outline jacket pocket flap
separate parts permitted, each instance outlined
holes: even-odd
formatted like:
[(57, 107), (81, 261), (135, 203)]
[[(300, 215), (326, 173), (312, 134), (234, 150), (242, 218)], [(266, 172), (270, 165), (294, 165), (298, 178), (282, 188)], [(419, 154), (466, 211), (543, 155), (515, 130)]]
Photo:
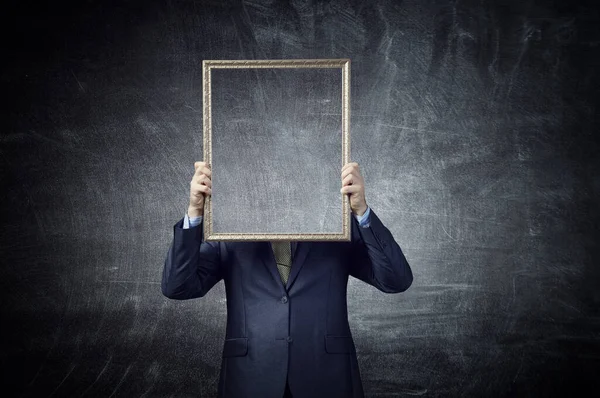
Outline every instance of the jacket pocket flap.
[(247, 338), (234, 338), (230, 339), (226, 339), (224, 344), (223, 351), (223, 357), (227, 357), (244, 356), (247, 354), (248, 346)]
[(354, 353), (354, 344), (351, 336), (325, 336), (325, 348), (327, 353), (338, 353), (342, 354), (347, 353)]

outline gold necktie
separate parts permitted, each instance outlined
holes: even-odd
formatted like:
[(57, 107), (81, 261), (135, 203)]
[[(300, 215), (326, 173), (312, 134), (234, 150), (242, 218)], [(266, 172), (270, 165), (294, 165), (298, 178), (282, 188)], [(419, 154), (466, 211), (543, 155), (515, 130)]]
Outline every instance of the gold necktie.
[(291, 254), (291, 245), (290, 241), (275, 241), (271, 242), (278, 270), (282, 281), (284, 285), (286, 284), (290, 274), (292, 261)]

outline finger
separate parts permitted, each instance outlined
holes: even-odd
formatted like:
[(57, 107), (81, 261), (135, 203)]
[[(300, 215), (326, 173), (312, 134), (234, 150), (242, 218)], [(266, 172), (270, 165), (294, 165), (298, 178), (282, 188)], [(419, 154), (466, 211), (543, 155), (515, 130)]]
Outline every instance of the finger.
[(349, 174), (342, 180), (342, 184), (343, 186), (350, 185), (354, 182), (354, 176), (353, 174)]
[(203, 165), (201, 166), (200, 166), (196, 169), (195, 174), (196, 176), (200, 176), (202, 174), (206, 175), (210, 178), (212, 176), (212, 172), (207, 166)]
[(207, 162), (201, 161), (196, 161), (194, 164), (195, 170), (196, 170), (200, 167), (208, 167), (210, 170), (210, 166)]
[(208, 178), (205, 178), (202, 183), (207, 186), (208, 186), (212, 188), (212, 180)]
[(358, 169), (357, 171), (354, 167), (350, 167), (343, 171), (342, 170), (341, 176), (342, 174), (342, 180), (348, 175), (355, 174), (359, 174)]
[(204, 189), (201, 187), (211, 187), (210, 183), (207, 183), (208, 179), (204, 176), (205, 180), (204, 181), (200, 179), (196, 178), (193, 179), (190, 184), (192, 189)]
[(201, 174), (205, 174), (210, 177), (212, 175), (212, 171), (205, 165), (202, 165), (196, 169), (196, 174), (200, 175)]
[(212, 194), (212, 190), (209, 186), (201, 184), (194, 182), (192, 188), (192, 192), (195, 196), (199, 196), (201, 193), (205, 193)]
[(199, 184), (206, 185), (210, 187), (212, 187), (212, 181), (209, 177), (204, 174), (202, 174), (196, 178), (195, 177), (195, 181)]
[(350, 163), (346, 163), (342, 168), (342, 171), (349, 167), (354, 166), (357, 168), (359, 167), (358, 163), (356, 162), (348, 162)]
[(361, 188), (359, 185), (349, 185), (342, 187), (340, 190), (341, 193), (351, 194), (352, 193), (359, 192)]

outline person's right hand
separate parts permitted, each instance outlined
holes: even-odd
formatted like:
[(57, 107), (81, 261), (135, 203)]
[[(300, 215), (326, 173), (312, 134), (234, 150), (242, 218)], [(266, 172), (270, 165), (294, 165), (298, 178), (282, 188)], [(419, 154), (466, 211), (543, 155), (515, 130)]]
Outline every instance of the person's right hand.
[(212, 194), (212, 186), (211, 175), (212, 173), (207, 163), (202, 161), (198, 161), (194, 163), (195, 169), (195, 173), (190, 183), (190, 200), (188, 210), (188, 217), (194, 217), (203, 216), (204, 210), (205, 197)]

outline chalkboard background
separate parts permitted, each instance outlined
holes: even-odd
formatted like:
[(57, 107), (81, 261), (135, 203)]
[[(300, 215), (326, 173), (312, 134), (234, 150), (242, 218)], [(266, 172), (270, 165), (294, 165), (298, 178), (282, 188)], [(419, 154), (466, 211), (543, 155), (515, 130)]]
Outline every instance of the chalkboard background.
[(221, 282), (203, 299), (179, 302), (161, 296), (160, 276), (175, 223), (185, 215), (194, 161), (202, 160), (201, 60), (206, 59), (347, 58), (352, 59), (352, 161), (358, 162), (365, 178), (367, 202), (393, 234), (414, 270), (415, 284), (404, 294), (385, 294), (353, 278), (348, 293), (350, 319), (367, 396), (550, 396), (566, 391), (576, 397), (583, 386), (599, 388), (600, 340), (598, 223), (599, 159), (597, 102), (600, 35), (598, 13), (592, 3), (513, 1), (183, 1), (82, 1), (72, 5), (34, 5), (24, 1), (2, 3), (2, 139), (0, 149), (2, 192), (1, 344), (3, 396), (211, 397), (215, 394), (225, 324), (224, 288)]
[[(210, 206), (212, 227), (210, 235), (244, 233), (244, 239), (269, 240), (263, 234), (303, 234), (305, 239), (313, 239), (308, 234), (344, 234), (343, 221), (347, 223), (348, 241), (350, 237), (349, 210), (343, 211), (343, 200), (349, 201), (340, 193), (343, 146), (342, 112), (343, 102), (343, 85), (342, 62), (337, 61), (334, 68), (303, 68), (227, 69), (213, 68), (210, 72), (211, 146), (212, 194)], [(209, 215), (204, 220), (208, 226)]]

